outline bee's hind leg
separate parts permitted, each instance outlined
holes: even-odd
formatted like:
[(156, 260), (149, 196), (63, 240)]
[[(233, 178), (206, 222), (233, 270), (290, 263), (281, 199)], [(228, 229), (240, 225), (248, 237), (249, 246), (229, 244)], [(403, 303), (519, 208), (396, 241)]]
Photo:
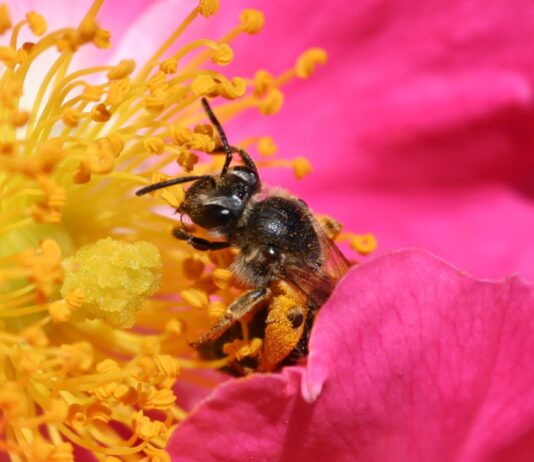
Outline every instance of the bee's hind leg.
[(218, 338), (229, 328), (248, 314), (252, 313), (261, 307), (271, 297), (271, 289), (264, 287), (247, 292), (238, 298), (228, 306), (223, 317), (218, 321), (206, 332), (197, 340), (191, 343), (194, 348), (198, 348), (207, 343), (215, 341)]

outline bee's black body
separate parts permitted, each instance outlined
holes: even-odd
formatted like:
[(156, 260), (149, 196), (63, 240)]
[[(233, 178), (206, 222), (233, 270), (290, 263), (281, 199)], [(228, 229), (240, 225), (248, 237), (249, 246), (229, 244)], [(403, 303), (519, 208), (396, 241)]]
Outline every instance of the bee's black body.
[[(226, 154), (226, 161), (219, 176), (208, 175), (177, 178), (146, 187), (138, 191), (138, 195), (176, 184), (195, 181), (186, 192), (185, 199), (176, 211), (187, 216), (196, 224), (208, 230), (212, 235), (224, 238), (224, 241), (210, 241), (193, 235), (180, 228), (175, 228), (173, 232), (178, 239), (186, 241), (198, 250), (216, 250), (232, 247), (238, 248), (239, 252), (232, 267), (235, 276), (244, 284), (252, 289), (229, 306), (224, 317), (194, 344), (204, 357), (217, 358), (224, 356), (222, 349), (224, 344), (241, 337), (241, 326), (237, 322), (247, 314), (253, 314), (249, 327), (249, 335), (264, 338), (267, 324), (271, 322), (269, 301), (274, 295), (272, 285), (284, 280), (307, 297), (307, 302), (296, 303), (295, 307), (287, 312), (285, 322), (298, 332), (298, 339), (277, 365), (291, 363), (307, 353), (308, 338), (316, 311), (328, 297), (336, 281), (325, 268), (329, 245), (325, 244), (325, 236), (306, 204), (302, 201), (278, 189), (268, 192), (263, 191), (256, 165), (246, 152), (228, 145), (224, 132), (208, 105), (207, 100), (202, 100), (205, 110), (220, 134), (223, 148), (217, 150)], [(234, 373), (241, 374), (243, 370), (256, 370), (259, 362), (254, 358), (245, 358), (232, 368)], [(234, 153), (241, 158), (243, 165), (229, 166)]]

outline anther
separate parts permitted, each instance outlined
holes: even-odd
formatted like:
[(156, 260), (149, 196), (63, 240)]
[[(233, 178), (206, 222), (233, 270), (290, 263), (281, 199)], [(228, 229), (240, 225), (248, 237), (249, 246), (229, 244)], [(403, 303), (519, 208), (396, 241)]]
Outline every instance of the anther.
[(194, 308), (200, 309), (207, 307), (209, 302), (208, 295), (205, 291), (198, 289), (194, 288), (191, 288), (180, 291), (180, 295), (184, 301)]
[(274, 77), (268, 72), (264, 70), (260, 70), (255, 73), (254, 80), (254, 94), (257, 96), (262, 96), (266, 94), (273, 86), (274, 81)]
[(210, 75), (203, 74), (194, 78), (191, 84), (191, 89), (194, 95), (199, 96), (217, 96), (217, 91), (218, 87), (217, 83)]
[(96, 102), (100, 100), (102, 96), (103, 91), (101, 87), (99, 87), (92, 85), (90, 85), (86, 84), (84, 90), (81, 95), (82, 99), (86, 101), (91, 101)]
[(28, 122), (29, 118), (29, 113), (26, 111), (16, 111), (12, 114), (11, 119), (11, 124), (15, 127), (21, 127), (25, 125)]
[(199, 3), (199, 13), (204, 17), (208, 17), (213, 15), (217, 13), (219, 9), (219, 0), (200, 0)]
[(0, 46), (0, 59), (7, 67), (12, 68), (16, 66), (19, 62), (19, 56), (16, 50), (10, 47), (6, 46)]
[(266, 96), (259, 102), (258, 107), (261, 113), (265, 115), (272, 115), (276, 113), (280, 110), (283, 105), (284, 99), (284, 95), (280, 90), (276, 88), (272, 88)]
[(261, 11), (253, 9), (246, 9), (241, 12), (240, 17), (240, 26), (241, 30), (249, 34), (257, 34), (263, 28), (265, 21), (264, 15)]
[(209, 304), (208, 309), (208, 315), (210, 319), (210, 320), (213, 324), (219, 320), (222, 319), (226, 312), (227, 305), (224, 302), (220, 301), (214, 301)]
[(233, 278), (233, 274), (229, 269), (223, 268), (215, 268), (212, 273), (212, 279), (217, 287), (223, 290), (227, 289), (231, 286)]
[(46, 32), (47, 26), (46, 20), (42, 15), (34, 12), (29, 12), (26, 16), (30, 29), (34, 35), (38, 36), (42, 36)]
[(363, 235), (357, 235), (352, 239), (350, 244), (351, 248), (357, 252), (362, 255), (367, 255), (375, 250), (377, 246), (377, 240), (373, 234), (368, 233)]
[(113, 80), (118, 79), (122, 79), (130, 75), (134, 71), (135, 67), (135, 61), (131, 59), (126, 59), (128, 60), (123, 60), (118, 64), (109, 70), (107, 74), (108, 79)]
[(176, 72), (177, 68), (177, 60), (173, 58), (169, 58), (165, 60), (160, 64), (160, 69), (163, 73), (168, 74), (173, 74)]
[(152, 153), (153, 154), (159, 155), (163, 153), (164, 152), (165, 144), (163, 140), (161, 138), (157, 137), (148, 137), (143, 140), (143, 144), (146, 150)]
[(110, 38), (111, 40), (111, 34), (109, 31), (99, 28), (98, 28), (92, 41), (97, 48), (106, 49), (104, 48), (109, 48), (111, 45)]
[(297, 60), (295, 67), (296, 75), (300, 78), (304, 79), (310, 77), (313, 73), (315, 69), (318, 64), (325, 64), (327, 61), (327, 54), (325, 50), (318, 48), (313, 48), (308, 50), (301, 54)]
[(94, 106), (91, 111), (91, 119), (97, 122), (106, 122), (111, 118), (111, 114), (104, 104), (101, 103)]
[(144, 100), (144, 106), (147, 111), (151, 113), (158, 114), (160, 113), (167, 107), (169, 96), (168, 92), (161, 90), (155, 90), (152, 95), (146, 96)]
[(312, 171), (312, 167), (310, 163), (306, 158), (302, 157), (298, 157), (291, 161), (293, 168), (294, 173), (296, 178), (300, 180)]
[(78, 109), (74, 107), (67, 107), (63, 112), (61, 118), (65, 125), (72, 127), (76, 127), (81, 119), (82, 115), (81, 111)]
[(196, 164), (200, 161), (198, 156), (187, 149), (186, 148), (182, 148), (179, 153), (177, 159), (177, 163), (182, 167), (185, 172), (191, 172)]
[(226, 43), (221, 43), (218, 47), (214, 52), (211, 58), (212, 62), (222, 66), (227, 65), (232, 62), (234, 55), (232, 48)]
[(142, 410), (134, 413), (132, 419), (132, 429), (135, 435), (144, 440), (149, 440), (155, 438), (160, 435), (166, 431), (166, 427), (163, 422), (157, 421), (152, 421), (149, 417), (145, 416)]
[(0, 35), (1, 35), (11, 28), (12, 25), (10, 17), (9, 12), (8, 6), (4, 4), (5, 5), (0, 5)]
[(262, 137), (259, 141), (257, 145), (258, 151), (261, 155), (266, 156), (270, 156), (274, 155), (277, 151), (278, 149), (274, 141), (271, 137)]
[(220, 95), (228, 99), (235, 99), (244, 95), (246, 91), (246, 84), (245, 80), (239, 77), (235, 77), (230, 80), (224, 79), (218, 86), (218, 91)]

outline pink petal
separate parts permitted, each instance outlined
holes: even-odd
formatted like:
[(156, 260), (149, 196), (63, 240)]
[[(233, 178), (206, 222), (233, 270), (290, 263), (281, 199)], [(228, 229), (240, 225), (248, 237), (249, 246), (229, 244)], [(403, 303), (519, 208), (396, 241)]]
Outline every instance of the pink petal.
[(413, 0), (400, 4), (393, 0), (359, 2), (350, 8), (343, 2), (330, 2), (323, 8), (317, 8), (313, 2), (284, 3), (274, 2), (262, 6), (275, 25), (266, 25), (263, 43), (254, 43), (254, 64), (266, 55), (277, 69), (284, 57), (289, 63), (299, 46), (321, 45), (330, 52), (329, 65), (308, 81), (291, 85), (281, 117), (271, 119), (271, 131), (280, 141), (282, 153), (309, 156), (317, 168), (316, 182), (326, 187), (339, 181), (385, 185), (473, 182), (482, 179), (506, 179), (522, 186), (531, 185), (529, 173), (534, 165), (532, 152), (534, 53), (531, 24), (534, 18), (534, 12), (529, 2), (493, 2), (454, 0), (445, 4), (436, 0), (421, 2)]
[[(280, 374), (256, 375), (219, 386), (174, 433), (169, 446), (175, 460), (232, 461), (244, 460), (312, 461), (466, 461), (529, 460), (534, 450), (534, 369), (530, 363), (534, 349), (534, 289), (516, 278), (497, 283), (473, 279), (424, 252), (407, 250), (394, 253), (353, 269), (341, 283), (329, 302), (321, 310), (314, 328), (308, 367), (288, 368)], [(299, 393), (300, 386), (304, 388), (309, 404)]]

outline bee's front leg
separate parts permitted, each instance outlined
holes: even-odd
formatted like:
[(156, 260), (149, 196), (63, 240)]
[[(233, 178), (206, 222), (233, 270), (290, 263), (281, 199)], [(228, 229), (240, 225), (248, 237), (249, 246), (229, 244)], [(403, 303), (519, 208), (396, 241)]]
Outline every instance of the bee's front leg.
[(194, 348), (198, 348), (207, 343), (215, 341), (219, 337), (234, 324), (240, 320), (245, 316), (252, 313), (263, 305), (271, 296), (271, 289), (264, 287), (247, 292), (238, 298), (228, 306), (223, 317), (218, 321), (206, 332), (197, 340), (191, 343)]
[(231, 243), (225, 242), (215, 241), (215, 242), (206, 240), (206, 239), (195, 236), (179, 228), (174, 228), (172, 232), (174, 237), (180, 240), (186, 241), (188, 243), (194, 248), (201, 251), (216, 250), (227, 249), (225, 248), (231, 247)]

